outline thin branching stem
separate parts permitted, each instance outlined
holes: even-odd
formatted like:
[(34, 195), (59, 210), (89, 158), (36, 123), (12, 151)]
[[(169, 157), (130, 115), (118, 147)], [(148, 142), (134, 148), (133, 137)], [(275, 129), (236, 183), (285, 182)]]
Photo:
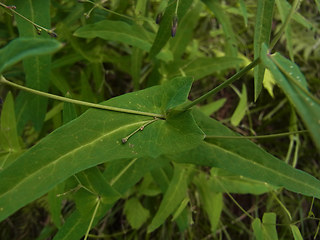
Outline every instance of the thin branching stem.
[(306, 133), (309, 131), (305, 130), (300, 130), (302, 131), (294, 131), (285, 133), (271, 134), (267, 135), (253, 136), (221, 136), (209, 135), (204, 138), (206, 139), (214, 138), (237, 139), (257, 139), (274, 138), (283, 137), (292, 135), (297, 134)]
[(51, 30), (41, 26), (41, 25), (38, 24), (29, 19), (18, 12), (14, 10), (15, 9), (11, 6), (8, 6), (1, 2), (0, 1), (0, 6), (1, 6), (10, 11), (14, 14), (20, 17), (26, 21), (30, 23), (39, 31), (39, 29), (44, 31), (48, 33), (50, 36), (57, 37), (57, 34)]

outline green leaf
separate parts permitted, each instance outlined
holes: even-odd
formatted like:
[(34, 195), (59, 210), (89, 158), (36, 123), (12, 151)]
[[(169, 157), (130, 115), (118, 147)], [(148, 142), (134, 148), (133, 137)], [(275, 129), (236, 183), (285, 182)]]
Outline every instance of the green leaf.
[[(282, 1), (276, 0), (277, 7), (279, 11), (282, 23), (283, 25), (290, 11), (291, 6), (290, 5), (287, 1)], [(294, 58), (293, 53), (292, 33), (292, 31), (290, 23), (286, 26), (285, 32), (286, 42), (286, 47), (289, 53), (290, 59), (293, 61)]]
[(157, 33), (154, 41), (150, 50), (150, 57), (153, 58), (161, 51), (168, 41), (170, 37), (172, 25), (172, 22), (175, 15), (176, 5), (178, 3), (179, 3), (178, 10), (177, 14), (178, 22), (177, 34), (179, 34), (179, 20), (183, 18), (187, 11), (190, 7), (193, 1), (194, 0), (183, 0), (177, 1), (173, 0), (169, 0), (168, 3), (167, 7), (164, 13)]
[[(269, 154), (252, 142), (246, 139), (228, 139), (209, 137), (204, 143), (193, 149), (184, 153), (176, 154), (174, 157), (170, 156), (172, 160), (182, 163), (192, 163), (198, 165), (208, 166), (220, 168), (227, 170), (232, 173), (264, 182), (280, 187), (283, 187), (291, 191), (308, 196), (313, 196), (320, 199), (320, 181), (309, 174), (300, 170), (295, 169), (289, 165)], [(225, 127), (221, 124), (214, 120), (202, 115), (200, 111), (195, 111), (194, 116), (200, 128), (204, 131), (207, 136), (235, 136), (235, 133)]]
[(267, 54), (267, 49), (265, 45), (262, 47), (261, 58), (263, 63), (271, 72), (280, 88), (283, 90), (287, 97), (296, 109), (306, 126), (307, 127), (314, 142), (320, 152), (320, 138), (319, 140), (320, 132), (320, 101), (314, 97), (307, 89), (307, 83), (303, 75), (296, 64), (285, 58), (278, 53), (271, 55)]
[(21, 149), (19, 141), (19, 137), (17, 133), (16, 124), (15, 114), (14, 109), (14, 102), (13, 97), (11, 92), (9, 92), (3, 105), (1, 113), (1, 129), (0, 129), (2, 133), (2, 142), (3, 140), (6, 142), (6, 146), (4, 149), (10, 152), (18, 151), (22, 150)]
[(175, 36), (175, 37), (170, 40), (170, 50), (172, 51), (175, 60), (179, 60), (185, 51), (187, 45), (191, 42), (193, 37), (194, 29), (197, 26), (201, 11), (203, 10), (202, 4), (199, 1), (195, 6), (189, 9), (188, 11), (179, 22), (178, 26), (178, 30)]
[[(16, 113), (18, 125), (18, 132), (22, 132), (25, 124), (31, 121), (36, 131), (40, 131), (44, 122), (47, 106), (48, 99), (25, 92), (20, 92), (16, 100)], [(23, 60), (24, 71), (26, 76), (25, 85), (28, 87), (46, 92), (48, 90), (50, 82), (51, 64), (51, 55), (46, 55), (44, 56), (36, 56), (29, 58)], [(18, 0), (15, 4), (20, 14), (29, 19), (47, 28), (50, 28), (50, 0), (38, 0), (28, 1)], [(35, 26), (21, 17), (17, 17), (16, 20), (20, 37), (26, 37), (36, 39), (50, 38), (49, 34), (43, 33), (40, 35), (36, 32)]]
[(105, 179), (97, 167), (94, 167), (81, 172), (76, 175), (79, 182), (83, 188), (77, 191), (74, 197), (75, 199), (77, 209), (70, 216), (54, 238), (55, 240), (68, 239), (80, 239), (86, 232), (90, 223), (90, 221), (93, 216), (94, 210), (100, 200), (98, 211), (94, 217), (93, 223), (91, 227), (94, 227), (98, 222), (106, 213), (120, 197), (120, 195)]
[(290, 228), (294, 238), (294, 240), (303, 240), (303, 238), (298, 227), (296, 225), (290, 224)]
[(0, 130), (0, 149), (4, 149), (3, 155), (0, 156), (0, 171), (7, 167), (16, 160), (16, 159), (21, 153), (21, 147), (19, 142), (19, 138), (16, 127), (16, 121), (14, 109), (14, 102), (13, 97), (11, 92), (9, 92), (3, 105), (1, 113)]
[[(76, 118), (77, 118), (77, 114), (74, 104), (68, 103), (63, 103), (63, 124), (65, 124), (71, 121)], [(66, 97), (71, 97), (71, 95), (72, 94), (68, 93), (67, 92)]]
[(240, 65), (243, 59), (231, 57), (217, 57), (215, 58), (198, 58), (194, 60), (186, 60), (176, 61), (175, 64), (168, 65), (169, 78), (173, 77), (180, 76), (181, 72), (187, 76), (193, 77), (195, 81), (196, 80), (200, 79), (213, 73), (225, 70), (236, 67)]
[(225, 170), (212, 168), (211, 171), (211, 177), (207, 180), (210, 185), (210, 189), (215, 192), (220, 192), (225, 193), (223, 192), (242, 194), (253, 194), (257, 195), (269, 192), (276, 189), (275, 187), (264, 182), (258, 181), (231, 173)]
[(151, 224), (148, 227), (148, 232), (152, 232), (165, 222), (169, 215), (174, 213), (174, 212), (186, 196), (187, 186), (187, 182), (189, 169), (183, 165), (175, 164), (174, 173), (173, 177), (166, 192), (165, 193), (163, 199), (157, 212), (152, 220)]
[(126, 190), (135, 185), (139, 180), (153, 169), (157, 169), (166, 164), (168, 160), (161, 158), (162, 159), (156, 158), (158, 159), (148, 158), (134, 158), (132, 159), (122, 159), (115, 161), (105, 163), (106, 169), (103, 174), (107, 180), (113, 187), (115, 189), (122, 194), (124, 194)]
[(209, 116), (220, 109), (224, 104), (226, 102), (226, 98), (222, 98), (218, 100), (202, 106), (200, 107), (200, 111), (206, 115), (207, 116)]
[(181, 217), (182, 213), (186, 208), (188, 204), (190, 201), (189, 197), (185, 197), (182, 201), (177, 209), (174, 213), (172, 217), (172, 220), (170, 221), (174, 221), (179, 217)]
[[(189, 111), (182, 113), (168, 116), (166, 120), (157, 120), (144, 116), (94, 109), (90, 109), (79, 117), (53, 132), (24, 154), (14, 163), (0, 173), (0, 182), (5, 183), (0, 186), (0, 219), (4, 219), (12, 213), (29, 202), (39, 197), (70, 176), (80, 171), (104, 162), (126, 158), (151, 157), (155, 158), (165, 153), (175, 153), (196, 147), (202, 140), (204, 136), (202, 131), (198, 127)], [(191, 86), (192, 78), (177, 78), (162, 85), (114, 98), (104, 103), (111, 106), (162, 114), (170, 107), (174, 107), (186, 101), (186, 97)], [(129, 139), (124, 145), (121, 140), (150, 121), (154, 121), (142, 131), (140, 130)], [(23, 191), (28, 188), (28, 192)], [(179, 146), (174, 148), (171, 146)]]
[(248, 16), (246, 6), (244, 0), (240, 0), (239, 2), (240, 8), (244, 21), (245, 27), (249, 26), (248, 25)]
[(214, 235), (220, 219), (223, 205), (223, 201), (222, 194), (217, 192), (213, 191), (212, 185), (213, 181), (208, 181), (207, 177), (204, 173), (200, 173), (194, 180), (195, 185), (196, 184), (199, 194), (201, 202), (206, 213), (208, 215), (211, 227), (211, 231)]
[(56, 51), (62, 47), (62, 44), (55, 40), (49, 39), (42, 39), (22, 38), (18, 38), (13, 40), (8, 44), (0, 50), (0, 74), (5, 69), (24, 59), (28, 57), (52, 53)]
[(246, 87), (243, 83), (242, 88), (242, 92), (240, 96), (240, 100), (232, 116), (230, 121), (233, 126), (238, 126), (245, 115), (246, 114), (247, 106), (247, 92)]
[[(265, 43), (269, 45), (272, 24), (274, 4), (274, 0), (258, 0), (258, 7), (257, 9), (256, 20), (254, 38), (254, 58), (256, 59), (260, 57), (261, 43)], [(265, 68), (261, 63), (255, 67), (254, 72), (254, 93), (255, 99), (256, 101), (261, 91)]]
[(320, 0), (315, 0), (319, 13), (320, 11)]
[(257, 239), (255, 240), (264, 240), (262, 231), (261, 220), (259, 218), (255, 218), (251, 225), (252, 225), (253, 230), (255, 238)]
[(268, 240), (277, 240), (278, 238), (278, 237), (276, 229), (276, 214), (274, 213), (264, 213), (262, 220), (262, 227), (263, 239)]
[(57, 195), (63, 193), (65, 182), (62, 182), (53, 188), (48, 194), (48, 201), (50, 216), (51, 219), (56, 226), (56, 227), (61, 228), (62, 224), (61, 220), (61, 216), (62, 198)]
[(221, 25), (225, 35), (226, 43), (226, 56), (233, 57), (237, 57), (238, 53), (237, 46), (237, 42), (235, 34), (232, 28), (232, 25), (230, 20), (224, 9), (222, 9), (220, 1), (216, 0), (202, 0), (202, 1), (214, 14), (217, 19)]
[(137, 198), (130, 198), (130, 199), (126, 201), (124, 208), (124, 212), (129, 223), (133, 229), (138, 229), (141, 227), (143, 223), (145, 223), (149, 216), (149, 210), (145, 209)]
[[(136, 47), (145, 51), (149, 52), (151, 47), (151, 43), (153, 42), (154, 36), (151, 32), (146, 31), (142, 26), (135, 24), (129, 24), (125, 22), (121, 21), (104, 20), (93, 24), (88, 24), (76, 30), (73, 35), (78, 37), (87, 38), (93, 38), (98, 37), (110, 41), (115, 41), (130, 45)], [(167, 51), (162, 51), (159, 55), (160, 60), (169, 61), (173, 59), (172, 54)]]

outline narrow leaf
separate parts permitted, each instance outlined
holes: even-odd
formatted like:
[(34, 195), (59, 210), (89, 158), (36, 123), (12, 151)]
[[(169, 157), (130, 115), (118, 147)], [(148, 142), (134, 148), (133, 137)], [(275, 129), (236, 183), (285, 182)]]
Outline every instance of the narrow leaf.
[[(129, 24), (122, 21), (118, 21), (105, 20), (92, 24), (88, 24), (80, 28), (74, 32), (74, 36), (85, 38), (93, 38), (98, 37), (110, 41), (115, 41), (130, 45), (136, 47), (145, 51), (149, 52), (154, 38), (154, 34), (145, 30), (142, 26), (135, 24)], [(169, 61), (173, 59), (172, 54), (167, 51), (162, 51), (159, 55), (160, 60)]]
[[(38, 132), (41, 130), (44, 120), (47, 108), (47, 103), (48, 99), (25, 92), (20, 92), (16, 100), (16, 108), (18, 127), (18, 132), (22, 131), (26, 123), (30, 121)], [(24, 71), (26, 76), (25, 86), (46, 92), (48, 90), (50, 82), (51, 64), (51, 55), (46, 55), (44, 56), (36, 56), (23, 60)], [(15, 4), (20, 14), (29, 19), (47, 28), (50, 28), (50, 0), (38, 0), (28, 1), (20, 0), (15, 2)], [(51, 38), (48, 34), (44, 33), (39, 35), (33, 24), (20, 17), (16, 17), (16, 20), (20, 37), (27, 37), (36, 39)]]
[(257, 239), (255, 240), (262, 240), (264, 239), (262, 234), (262, 230), (261, 221), (259, 218), (255, 218), (251, 225), (252, 225), (253, 230), (255, 238)]
[(294, 240), (303, 240), (303, 238), (298, 227), (296, 225), (290, 224), (290, 228), (294, 238)]
[(185, 197), (187, 188), (187, 184), (188, 170), (185, 166), (176, 164), (175, 166), (174, 173), (173, 177), (165, 194), (158, 210), (151, 223), (148, 227), (148, 233), (153, 231), (163, 224), (170, 214), (173, 214), (176, 209)]
[(243, 84), (242, 88), (242, 92), (240, 96), (240, 100), (232, 116), (230, 121), (233, 126), (238, 126), (245, 115), (246, 114), (247, 106), (247, 91), (245, 85)]
[(215, 58), (199, 58), (192, 60), (185, 60), (174, 62), (176, 63), (168, 66), (169, 78), (173, 77), (180, 76), (182, 71), (186, 76), (193, 77), (195, 81), (210, 75), (214, 73), (236, 67), (240, 65), (243, 59), (231, 57), (217, 57)]
[(217, 169), (213, 168), (211, 171), (211, 179), (207, 180), (210, 184), (210, 189), (215, 192), (224, 192), (242, 194), (255, 194), (257, 195), (272, 191), (277, 188), (264, 182), (257, 181), (252, 179), (241, 176), (234, 174), (222, 169)]
[(202, 106), (200, 107), (200, 111), (206, 115), (207, 116), (209, 116), (220, 109), (224, 104), (226, 102), (226, 98), (222, 98), (218, 100)]
[[(175, 15), (176, 5), (177, 4), (179, 3), (177, 15), (178, 23), (179, 24), (179, 22), (183, 17), (184, 16), (191, 5), (193, 1), (191, 0), (183, 0), (177, 1), (173, 0), (169, 0), (168, 3), (167, 7), (164, 13), (156, 36), (151, 48), (150, 53), (150, 57), (153, 58), (160, 52), (168, 41), (171, 36), (170, 33), (171, 33), (172, 23), (173, 19)], [(179, 31), (179, 27), (178, 25), (178, 27), (177, 31)]]
[[(210, 137), (202, 144), (196, 148), (184, 153), (176, 154), (172, 159), (181, 163), (191, 163), (201, 165), (221, 168), (227, 170), (232, 173), (268, 183), (276, 186), (283, 187), (291, 191), (309, 196), (313, 196), (320, 199), (320, 181), (309, 174), (300, 170), (295, 169), (289, 165), (266, 152), (252, 142), (246, 139), (226, 139)], [(207, 136), (221, 135), (228, 136), (236, 136), (233, 132), (214, 120), (204, 116), (199, 111), (195, 111), (194, 116), (200, 127), (204, 131)]]
[(28, 57), (52, 53), (56, 51), (62, 47), (62, 46), (58, 41), (50, 39), (42, 39), (22, 38), (18, 38), (13, 40), (8, 44), (0, 50), (0, 74), (5, 69), (24, 59)]
[(206, 176), (202, 173), (197, 176), (194, 181), (196, 185), (199, 192), (199, 194), (202, 206), (209, 218), (210, 223), (211, 227), (211, 231), (214, 235), (220, 219), (221, 211), (222, 213), (223, 202), (222, 193), (218, 193), (214, 191), (211, 185), (213, 183), (208, 181)]
[(262, 228), (263, 236), (265, 240), (277, 240), (278, 238), (277, 232), (276, 229), (276, 214), (274, 213), (264, 213), (262, 220)]
[[(274, 0), (258, 0), (258, 5), (257, 9), (255, 29), (254, 38), (254, 57), (255, 59), (259, 58), (260, 54), (261, 44), (265, 43), (269, 45), (272, 24), (274, 4)], [(254, 90), (255, 99), (256, 101), (261, 91), (264, 74), (265, 69), (263, 65), (260, 64), (255, 67), (254, 72)]]
[(226, 55), (230, 57), (237, 57), (238, 53), (236, 36), (232, 28), (232, 25), (230, 20), (224, 9), (222, 9), (220, 1), (216, 0), (202, 0), (203, 3), (212, 11), (219, 22), (222, 26), (223, 31), (224, 31), (226, 42)]
[(133, 229), (138, 229), (143, 225), (141, 224), (145, 223), (149, 216), (149, 210), (145, 209), (137, 198), (132, 198), (128, 200), (127, 200), (124, 207), (124, 212), (129, 223)]
[(320, 138), (319, 140), (320, 132), (320, 101), (314, 97), (307, 89), (307, 83), (304, 76), (300, 71), (297, 65), (282, 56), (278, 53), (271, 55), (268, 54), (265, 44), (262, 48), (261, 57), (264, 65), (270, 70), (279, 86), (284, 92), (297, 111), (307, 127), (314, 142), (320, 152)]

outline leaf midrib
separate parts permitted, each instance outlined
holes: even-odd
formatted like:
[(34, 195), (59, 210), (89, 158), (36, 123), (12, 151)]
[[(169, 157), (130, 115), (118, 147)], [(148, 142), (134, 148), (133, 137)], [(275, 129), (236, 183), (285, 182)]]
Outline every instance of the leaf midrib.
[[(286, 175), (273, 169), (261, 164), (262, 163), (255, 162), (251, 160), (245, 158), (240, 155), (230, 151), (215, 144), (211, 143), (205, 142), (206, 145), (212, 145), (221, 150), (227, 153), (237, 157), (243, 160), (252, 164), (253, 165), (257, 165), (262, 168), (282, 176), (283, 177), (289, 180), (299, 184), (301, 185), (302, 184), (308, 187), (309, 188), (314, 189), (315, 192), (319, 192), (318, 188), (314, 187), (313, 185), (305, 184), (305, 182), (298, 181), (294, 178), (289, 177)], [(297, 170), (299, 169), (294, 169)], [(317, 195), (319, 194), (314, 194)], [(284, 187), (283, 185), (282, 187)], [(318, 196), (317, 198), (319, 198)]]
[(8, 191), (7, 191), (0, 195), (0, 199), (4, 197), (3, 196), (7, 195), (25, 182), (29, 179), (36, 175), (36, 174), (44, 169), (52, 166), (53, 165), (57, 164), (57, 162), (66, 157), (73, 154), (82, 149), (106, 137), (124, 129), (132, 126), (136, 126), (136, 125), (140, 126), (149, 121), (140, 121), (130, 124), (124, 125), (114, 130), (102, 135), (101, 136), (86, 144), (72, 150), (63, 155), (56, 159), (52, 161), (48, 164), (41, 167), (37, 170), (35, 171), (25, 178), (24, 178), (15, 185), (11, 187), (12, 188)]

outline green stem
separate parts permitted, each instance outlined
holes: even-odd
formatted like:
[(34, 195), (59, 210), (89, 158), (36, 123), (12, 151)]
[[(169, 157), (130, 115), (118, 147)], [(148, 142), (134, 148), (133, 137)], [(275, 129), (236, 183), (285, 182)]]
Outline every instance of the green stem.
[(261, 139), (268, 138), (283, 137), (291, 135), (303, 133), (307, 133), (309, 131), (305, 130), (300, 130), (302, 131), (295, 131), (286, 133), (272, 134), (268, 135), (254, 136), (221, 136), (209, 135), (205, 137), (205, 139), (210, 138), (216, 138), (233, 139)]
[(100, 205), (101, 199), (100, 201), (100, 197), (97, 198), (97, 203), (95, 208), (91, 219), (86, 233), (85, 236), (84, 240), (87, 240), (88, 236), (89, 233), (95, 217), (97, 212)]
[(150, 124), (160, 119), (156, 118), (153, 118), (155, 119), (148, 121), (141, 126), (126, 137), (122, 138), (122, 142), (123, 144), (127, 142), (129, 138), (133, 136), (135, 134), (140, 131), (143, 131), (144, 128)]
[(53, 31), (39, 25), (27, 18), (18, 12), (6, 5), (0, 2), (0, 6), (1, 6), (7, 9), (13, 13), (14, 14), (20, 17), (30, 23), (38, 29), (44, 30), (46, 32), (51, 35), (56, 37), (57, 35)]
[(162, 119), (166, 119), (165, 118), (164, 116), (160, 114), (144, 112), (135, 110), (126, 109), (115, 107), (92, 103), (73, 99), (55, 95), (53, 94), (47, 93), (33, 89), (22, 86), (11, 82), (7, 80), (2, 76), (0, 78), (0, 83), (3, 83), (22, 90), (35, 94), (49, 98), (61, 101), (70, 103), (89, 107), (106, 110), (111, 111), (126, 113), (131, 114), (147, 116), (154, 117)]
[(294, 0), (293, 4), (287, 17), (284, 22), (279, 31), (273, 39), (270, 45), (269, 49), (270, 53), (271, 51), (274, 47), (281, 37), (283, 33), (288, 25), (296, 10), (300, 0)]
[(234, 75), (218, 86), (202, 96), (195, 100), (189, 103), (182, 105), (182, 110), (186, 110), (192, 107), (200, 102), (204, 101), (204, 100), (220, 91), (222, 89), (233, 83), (235, 81), (242, 77), (244, 75), (258, 64), (259, 64), (260, 60), (259, 58), (257, 59), (256, 59), (251, 63), (241, 70)]

